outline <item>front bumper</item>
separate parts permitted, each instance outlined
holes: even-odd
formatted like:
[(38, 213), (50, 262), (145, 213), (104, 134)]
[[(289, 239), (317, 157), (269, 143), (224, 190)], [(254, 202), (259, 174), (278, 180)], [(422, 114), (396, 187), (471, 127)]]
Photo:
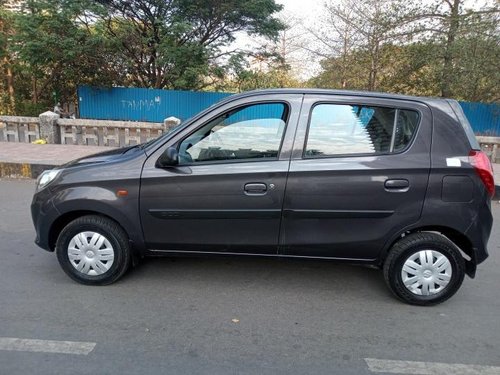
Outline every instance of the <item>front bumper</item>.
[(33, 222), (36, 232), (36, 236), (35, 243), (44, 250), (50, 251), (54, 251), (54, 247), (50, 242), (50, 230), (53, 224), (60, 214), (54, 205), (52, 199), (51, 191), (47, 188), (35, 193), (31, 205), (31, 213)]

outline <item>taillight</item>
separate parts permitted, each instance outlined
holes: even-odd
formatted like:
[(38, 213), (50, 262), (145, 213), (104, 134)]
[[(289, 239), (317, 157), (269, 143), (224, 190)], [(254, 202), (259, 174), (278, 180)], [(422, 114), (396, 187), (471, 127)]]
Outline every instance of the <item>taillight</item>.
[(477, 173), (481, 179), (490, 197), (493, 197), (495, 193), (495, 186), (492, 166), (486, 154), (482, 151), (472, 150), (469, 154), (469, 161), (474, 167)]

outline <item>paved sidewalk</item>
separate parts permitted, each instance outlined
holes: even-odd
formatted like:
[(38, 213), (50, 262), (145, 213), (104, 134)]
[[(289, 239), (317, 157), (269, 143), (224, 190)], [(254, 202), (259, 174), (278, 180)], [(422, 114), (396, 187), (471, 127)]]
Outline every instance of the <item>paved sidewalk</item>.
[(75, 159), (96, 153), (112, 149), (112, 147), (90, 146), (64, 145), (58, 145), (48, 144), (42, 145), (26, 143), (0, 142), (0, 162), (41, 164), (50, 165), (60, 165)]
[(88, 146), (64, 145), (57, 145), (49, 144), (41, 145), (26, 143), (0, 142), (0, 177), (21, 177), (36, 178), (43, 170), (52, 168), (78, 158), (112, 149), (112, 147)]
[[(26, 143), (0, 142), (0, 177), (17, 176), (35, 178), (45, 169), (64, 164), (72, 160), (96, 153), (112, 149), (112, 147), (92, 146), (60, 145), (47, 144), (43, 145), (39, 145)], [(493, 164), (497, 190), (500, 185), (500, 164)]]
[(500, 164), (498, 163), (493, 163), (494, 176), (495, 186), (495, 194), (494, 199), (500, 200)]

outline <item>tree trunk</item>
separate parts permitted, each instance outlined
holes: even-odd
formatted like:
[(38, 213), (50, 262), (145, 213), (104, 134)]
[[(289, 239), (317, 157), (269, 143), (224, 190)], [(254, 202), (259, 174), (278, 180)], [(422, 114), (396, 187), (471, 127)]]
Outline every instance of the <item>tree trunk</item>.
[(371, 56), (370, 68), (368, 86), (368, 91), (375, 91), (377, 88), (377, 77), (379, 66), (380, 41), (376, 40), (374, 45), (372, 49)]
[(347, 63), (347, 59), (349, 51), (348, 40), (349, 36), (346, 29), (343, 36), (342, 58), (341, 82), (341, 85), (342, 89), (346, 89), (347, 85), (347, 72), (349, 68)]
[(35, 76), (34, 78), (33, 76), (32, 81), (32, 102), (33, 104), (37, 104), (38, 102), (37, 82), (36, 77)]
[(15, 99), (14, 80), (11, 65), (9, 60), (7, 56), (5, 56), (4, 59), (4, 64), (6, 68), (6, 76), (7, 84), (9, 99), (9, 106), (8, 110), (11, 115), (15, 112)]
[(460, 5), (462, 0), (454, 0), (451, 9), (451, 14), (449, 20), (449, 28), (447, 34), (447, 38), (444, 52), (443, 61), (443, 67), (441, 87), (441, 97), (451, 97), (452, 95), (451, 85), (453, 77), (454, 72), (453, 63), (453, 49), (455, 40), (458, 33), (460, 23), (459, 14)]

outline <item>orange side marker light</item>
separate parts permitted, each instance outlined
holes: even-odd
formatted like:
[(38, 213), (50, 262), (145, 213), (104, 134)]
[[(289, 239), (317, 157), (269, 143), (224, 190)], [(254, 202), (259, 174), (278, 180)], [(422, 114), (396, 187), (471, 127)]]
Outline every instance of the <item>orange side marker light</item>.
[(126, 197), (128, 195), (128, 191), (123, 189), (119, 189), (121, 190), (117, 190), (116, 194), (118, 198), (119, 197)]

